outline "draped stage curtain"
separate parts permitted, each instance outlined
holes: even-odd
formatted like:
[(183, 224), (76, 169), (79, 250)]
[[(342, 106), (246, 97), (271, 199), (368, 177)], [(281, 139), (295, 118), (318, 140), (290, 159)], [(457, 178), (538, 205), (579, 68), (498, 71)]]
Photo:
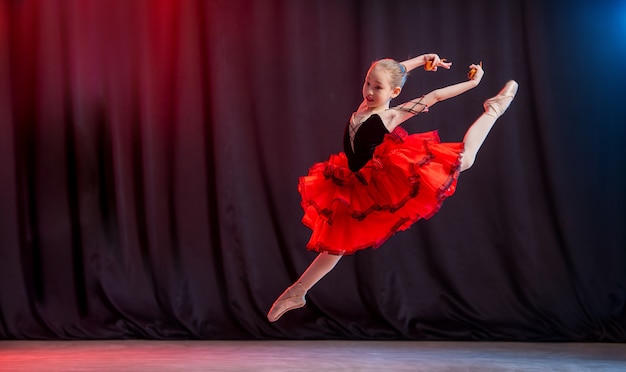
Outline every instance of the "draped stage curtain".
[[(347, 339), (626, 341), (626, 126), (624, 100), (626, 49), (626, 7), (619, 1), (542, 1), (225, 0), (0, 0), (0, 338), (13, 339), (193, 338), (198, 339)], [(410, 133), (438, 129), (443, 141), (460, 141), (471, 123), (482, 111), (482, 101), (494, 95), (511, 77), (520, 83), (519, 95), (489, 135), (472, 169), (461, 175), (456, 195), (447, 200), (438, 214), (393, 237), (382, 247), (343, 258), (334, 270), (309, 292), (307, 306), (271, 324), (264, 318), (274, 299), (304, 270), (316, 255), (304, 249), (310, 232), (303, 224), (297, 182), (310, 166), (342, 150), (343, 127), (360, 102), (362, 80), (372, 60), (387, 57), (403, 59), (434, 51), (454, 63), (453, 69), (430, 73), (414, 70), (397, 103), (465, 79), (468, 65), (482, 60), (486, 74), (478, 88), (439, 104), (403, 125)]]

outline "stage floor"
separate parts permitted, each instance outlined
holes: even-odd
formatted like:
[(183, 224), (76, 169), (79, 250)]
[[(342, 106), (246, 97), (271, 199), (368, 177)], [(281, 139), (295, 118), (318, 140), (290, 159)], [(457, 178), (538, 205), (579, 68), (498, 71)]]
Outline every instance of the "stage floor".
[(85, 371), (275, 371), (445, 371), (626, 371), (626, 344), (578, 343), (454, 342), (384, 341), (162, 341), (118, 340), (114, 341), (0, 341), (0, 371), (22, 372)]

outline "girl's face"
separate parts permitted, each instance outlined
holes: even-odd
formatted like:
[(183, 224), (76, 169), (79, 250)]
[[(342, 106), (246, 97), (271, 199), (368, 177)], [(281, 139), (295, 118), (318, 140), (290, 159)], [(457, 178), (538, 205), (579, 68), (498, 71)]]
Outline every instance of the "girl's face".
[(400, 92), (401, 87), (392, 87), (390, 83), (390, 76), (389, 72), (382, 68), (378, 68), (374, 67), (368, 71), (363, 87), (363, 96), (369, 109), (385, 109), (389, 108), (389, 103), (391, 99), (396, 97)]

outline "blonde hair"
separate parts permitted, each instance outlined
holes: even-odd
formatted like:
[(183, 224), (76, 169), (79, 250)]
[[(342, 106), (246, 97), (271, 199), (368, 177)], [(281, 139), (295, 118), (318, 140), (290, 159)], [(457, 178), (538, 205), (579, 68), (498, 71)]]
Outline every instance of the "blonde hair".
[(408, 73), (405, 66), (393, 59), (385, 58), (373, 62), (370, 68), (370, 71), (376, 68), (381, 68), (389, 72), (390, 78), (390, 84), (394, 87), (398, 87), (402, 88), (405, 83), (407, 79)]

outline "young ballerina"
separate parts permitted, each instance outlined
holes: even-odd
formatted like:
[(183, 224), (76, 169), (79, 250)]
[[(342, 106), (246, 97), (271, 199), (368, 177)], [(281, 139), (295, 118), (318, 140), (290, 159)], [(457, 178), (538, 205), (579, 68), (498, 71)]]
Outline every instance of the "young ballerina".
[(391, 59), (383, 59), (373, 63), (367, 73), (362, 92), (364, 100), (350, 118), (344, 133), (344, 151), (310, 167), (308, 175), (300, 178), (299, 186), (304, 212), (303, 223), (313, 230), (307, 249), (320, 252), (296, 282), (285, 290), (274, 303), (267, 315), (269, 322), (275, 322), (287, 311), (303, 307), (306, 303), (305, 295), (321, 278), (333, 269), (341, 257), (369, 247), (378, 248), (397, 231), (405, 230), (422, 217), (427, 219), (437, 212), (444, 200), (454, 193), (459, 173), (471, 167), (478, 151), (493, 125), (509, 106), (517, 92), (518, 84), (510, 80), (497, 95), (484, 102), (484, 112), (468, 129), (462, 143), (441, 143), (436, 131), (409, 135), (398, 125), (421, 112), (425, 112), (437, 102), (456, 96), (479, 85), (484, 73), (481, 65), (471, 65), (467, 81), (439, 89), (390, 109), (390, 101), (399, 95), (409, 71), (421, 66), (430, 71), (436, 71), (438, 67), (449, 69), (452, 65), (435, 54), (425, 54), (400, 63)]

